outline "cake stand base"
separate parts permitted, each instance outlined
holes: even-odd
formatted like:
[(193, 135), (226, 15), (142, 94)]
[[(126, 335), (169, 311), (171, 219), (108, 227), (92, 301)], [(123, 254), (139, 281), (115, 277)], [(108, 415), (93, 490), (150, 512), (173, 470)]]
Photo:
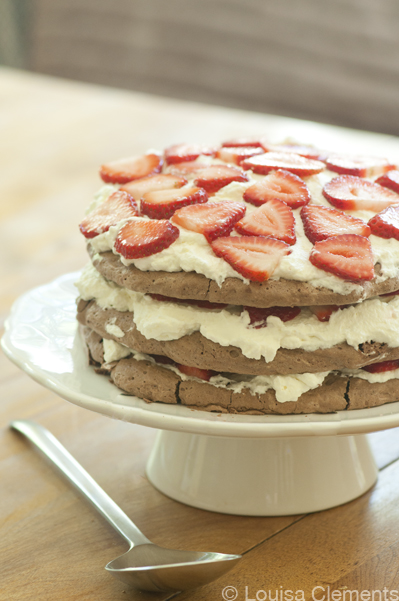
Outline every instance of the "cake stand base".
[(263, 438), (255, 439), (218, 437), (160, 430), (147, 465), (147, 475), (152, 484), (163, 493), (176, 500), (195, 507), (222, 513), (251, 516), (270, 516), (299, 514), (324, 510), (347, 502), (366, 492), (376, 481), (378, 471), (365, 435), (297, 437), (293, 438)]

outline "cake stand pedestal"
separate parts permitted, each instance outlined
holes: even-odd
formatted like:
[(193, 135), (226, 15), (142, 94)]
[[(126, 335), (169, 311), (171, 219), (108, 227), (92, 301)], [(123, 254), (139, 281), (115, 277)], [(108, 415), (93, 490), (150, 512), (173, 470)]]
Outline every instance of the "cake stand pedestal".
[(72, 403), (108, 416), (161, 430), (147, 465), (147, 475), (156, 488), (174, 499), (199, 508), (241, 515), (284, 515), (318, 511), (350, 501), (368, 490), (376, 482), (377, 470), (365, 433), (399, 426), (399, 402), (376, 408), (327, 414), (251, 416), (209, 413), (178, 405), (145, 402), (141, 399), (123, 394), (104, 376), (99, 375), (88, 365), (85, 348), (77, 332), (74, 282), (79, 274), (67, 274), (51, 283), (28, 292), (14, 304), (2, 342), (3, 349), (10, 359), (37, 381)]
[(339, 505), (358, 497), (366, 491), (376, 482), (378, 471), (365, 435), (346, 436), (254, 439), (226, 438), (167, 431), (161, 431), (158, 435), (147, 465), (147, 476), (154, 486), (169, 497), (194, 507), (230, 514), (260, 516), (288, 515), (318, 511)]

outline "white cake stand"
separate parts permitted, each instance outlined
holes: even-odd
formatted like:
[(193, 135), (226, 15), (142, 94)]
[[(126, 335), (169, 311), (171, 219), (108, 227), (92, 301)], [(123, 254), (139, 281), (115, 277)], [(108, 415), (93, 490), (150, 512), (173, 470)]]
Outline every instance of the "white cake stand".
[(372, 409), (336, 413), (327, 415), (245, 416), (210, 413), (181, 406), (145, 402), (141, 399), (123, 394), (106, 377), (96, 374), (87, 362), (86, 351), (76, 331), (75, 283), (79, 273), (63, 275), (50, 284), (32, 290), (16, 301), (6, 325), (6, 332), (2, 340), (3, 349), (10, 359), (37, 381), (72, 403), (114, 418), (161, 429), (147, 465), (147, 475), (155, 487), (172, 498), (195, 507), (229, 514), (266, 516), (295, 514), (322, 510), (350, 501), (368, 490), (376, 482), (377, 470), (365, 433), (399, 426), (399, 402)]

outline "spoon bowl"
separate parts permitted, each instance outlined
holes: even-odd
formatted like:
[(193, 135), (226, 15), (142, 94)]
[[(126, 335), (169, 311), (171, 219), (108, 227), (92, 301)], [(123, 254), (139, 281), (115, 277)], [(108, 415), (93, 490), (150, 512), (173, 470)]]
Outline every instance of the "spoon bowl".
[(95, 507), (128, 543), (130, 548), (127, 552), (107, 564), (106, 570), (119, 579), (137, 589), (155, 592), (178, 592), (204, 585), (215, 580), (234, 567), (241, 557), (240, 555), (232, 555), (210, 552), (199, 552), (168, 549), (152, 543), (138, 528), (50, 432), (38, 424), (29, 420), (16, 420), (11, 422), (10, 427), (24, 435), (42, 452)]

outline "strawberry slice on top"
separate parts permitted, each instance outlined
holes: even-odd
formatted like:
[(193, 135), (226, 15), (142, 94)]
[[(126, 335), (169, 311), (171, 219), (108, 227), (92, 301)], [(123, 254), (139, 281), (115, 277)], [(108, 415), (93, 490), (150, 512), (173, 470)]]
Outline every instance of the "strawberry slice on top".
[(281, 241), (272, 238), (249, 236), (232, 236), (219, 238), (211, 242), (212, 249), (217, 256), (223, 258), (236, 271), (251, 281), (262, 282), (270, 278), (283, 257), (291, 252), (289, 245)]
[(171, 217), (177, 209), (193, 204), (204, 203), (208, 201), (207, 193), (202, 188), (194, 187), (166, 190), (158, 190), (145, 193), (141, 199), (140, 208), (141, 206), (141, 213), (146, 215), (153, 219), (167, 219)]
[(335, 236), (315, 243), (310, 255), (309, 259), (312, 264), (318, 268), (331, 273), (345, 280), (354, 281), (368, 281), (374, 279), (374, 264), (371, 245), (369, 239), (355, 234), (346, 234)]
[(304, 144), (292, 143), (282, 143), (284, 144), (271, 145), (268, 147), (269, 151), (280, 152), (285, 152), (298, 154), (304, 157), (309, 159), (313, 159), (324, 162), (325, 158), (326, 160), (327, 153), (313, 146)]
[(377, 212), (391, 205), (399, 204), (399, 195), (384, 187), (376, 183), (356, 176), (347, 175), (343, 175), (334, 178), (323, 186), (323, 195), (330, 203), (339, 209), (344, 210), (368, 210)]
[(368, 237), (371, 232), (370, 228), (363, 220), (351, 216), (341, 211), (320, 205), (309, 204), (301, 209), (301, 217), (303, 222), (305, 235), (313, 243), (320, 241), (333, 236), (345, 234), (359, 234), (357, 235)]
[(283, 307), (277, 306), (266, 308), (261, 308), (244, 306), (243, 309), (248, 312), (250, 319), (250, 325), (255, 329), (259, 329), (267, 327), (267, 318), (270, 316), (276, 316), (284, 322), (292, 320), (301, 313), (301, 307)]
[(205, 189), (209, 193), (214, 193), (231, 183), (235, 181), (240, 182), (244, 182), (248, 181), (248, 176), (241, 170), (232, 166), (215, 164), (207, 167), (195, 174), (194, 180), (196, 185)]
[(399, 205), (388, 207), (370, 219), (368, 223), (372, 234), (379, 237), (387, 239), (393, 238), (399, 241)]
[(279, 199), (273, 199), (251, 212), (247, 212), (243, 219), (238, 222), (234, 227), (239, 234), (251, 236), (269, 236), (285, 242), (290, 245), (296, 243), (295, 228), (295, 218), (292, 209)]
[(172, 217), (172, 222), (188, 230), (203, 234), (209, 243), (218, 237), (229, 235), (235, 225), (245, 214), (246, 208), (243, 204), (236, 202), (224, 201), (218, 202), (210, 202), (188, 206), (177, 210)]
[(166, 149), (164, 154), (166, 163), (169, 165), (177, 163), (193, 161), (197, 159), (200, 155), (215, 156), (216, 148), (198, 144), (184, 144), (176, 144), (171, 146)]
[(264, 179), (248, 187), (244, 193), (243, 197), (246, 202), (259, 206), (273, 199), (281, 200), (294, 209), (309, 203), (311, 198), (310, 193), (304, 181), (298, 176), (284, 169), (278, 169), (269, 173)]
[(231, 146), (232, 147), (222, 147), (216, 152), (216, 157), (223, 161), (227, 163), (233, 163), (239, 165), (245, 159), (255, 155), (264, 153), (264, 149), (259, 147), (252, 146), (239, 146), (235, 147)]
[(138, 201), (145, 193), (159, 190), (163, 190), (179, 188), (187, 184), (187, 179), (171, 174), (157, 174), (138, 180), (124, 184), (121, 189), (126, 191)]
[(167, 220), (157, 220), (155, 221), (140, 219), (129, 222), (120, 229), (114, 244), (115, 250), (127, 259), (136, 259), (146, 257), (158, 253), (167, 248), (179, 237), (179, 230)]
[(221, 147), (248, 147), (263, 148), (262, 138), (256, 137), (239, 137), (223, 142)]
[(255, 173), (263, 175), (277, 169), (283, 169), (302, 177), (317, 174), (325, 169), (325, 165), (323, 162), (307, 158), (295, 153), (273, 152), (268, 152), (262, 155), (258, 155), (245, 160), (240, 165), (245, 169), (251, 170)]
[(199, 162), (187, 162), (175, 164), (170, 167), (171, 173), (181, 176), (191, 177), (196, 185), (205, 189), (209, 194), (214, 193), (234, 181), (243, 182), (248, 181), (248, 176), (240, 169), (231, 165), (219, 164), (206, 165)]
[(399, 170), (395, 169), (389, 171), (385, 174), (379, 177), (375, 182), (399, 194)]
[(100, 176), (104, 182), (111, 183), (124, 184), (134, 180), (150, 176), (161, 171), (163, 163), (163, 159), (160, 155), (153, 153), (149, 153), (141, 156), (125, 158), (107, 163), (101, 166), (100, 171)]
[(326, 165), (329, 170), (337, 173), (362, 177), (373, 177), (384, 173), (392, 169), (395, 169), (395, 165), (392, 164), (386, 159), (378, 157), (360, 156), (342, 155), (334, 154), (327, 157), (326, 161)]
[(110, 227), (116, 225), (121, 221), (138, 215), (138, 208), (134, 198), (124, 191), (117, 191), (112, 194), (93, 211), (86, 216), (79, 226), (81, 232), (87, 238), (92, 238), (109, 230)]

